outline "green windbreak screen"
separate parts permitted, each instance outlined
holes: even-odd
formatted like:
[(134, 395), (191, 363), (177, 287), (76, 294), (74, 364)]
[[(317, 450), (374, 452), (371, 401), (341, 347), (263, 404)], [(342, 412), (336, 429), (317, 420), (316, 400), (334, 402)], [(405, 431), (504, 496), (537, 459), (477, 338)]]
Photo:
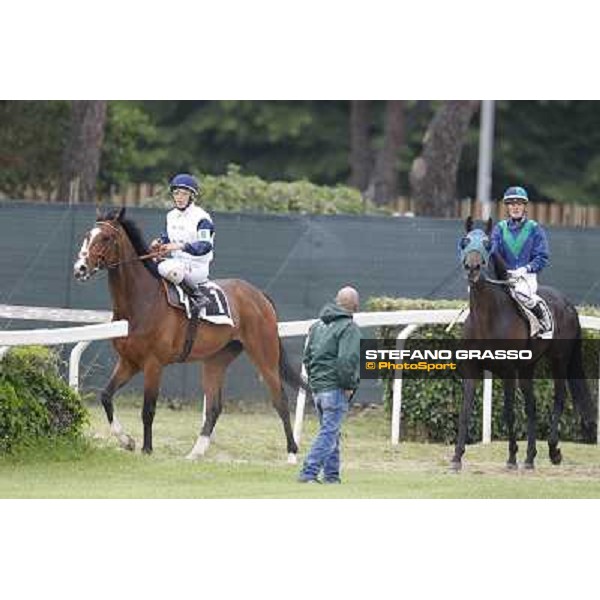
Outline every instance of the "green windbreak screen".
[[(457, 261), (457, 242), (463, 231), (462, 221), (441, 219), (343, 216), (276, 215), (213, 213), (216, 231), (215, 258), (210, 269), (212, 279), (235, 277), (245, 279), (267, 292), (276, 304), (280, 320), (296, 320), (314, 317), (324, 303), (333, 298), (338, 288), (349, 283), (357, 288), (363, 301), (374, 295), (431, 298), (466, 298), (466, 283)], [(0, 209), (0, 303), (4, 304), (111, 310), (105, 272), (84, 284), (72, 278), (72, 266), (84, 233), (94, 225), (95, 207), (1, 201)], [(600, 272), (596, 257), (600, 255), (600, 235), (597, 229), (547, 228), (551, 251), (551, 266), (541, 275), (541, 281), (565, 292), (575, 303), (600, 304)], [(82, 388), (89, 391), (98, 390), (105, 384), (116, 361), (110, 342), (95, 342), (84, 353), (82, 363)], [(241, 358), (231, 367), (225, 394), (241, 401), (267, 398), (267, 393), (247, 359)], [(197, 365), (177, 365), (166, 368), (161, 389), (163, 397), (198, 399), (200, 391)], [(128, 214), (138, 223), (149, 241), (163, 229), (165, 212), (157, 209), (127, 208)], [(14, 329), (62, 326), (69, 324), (0, 320), (0, 327)], [(379, 401), (381, 394), (376, 382), (370, 382), (360, 391), (363, 402)], [(299, 368), (302, 340), (289, 339), (284, 342), (294, 364)], [(142, 381), (138, 377), (125, 389), (140, 390)], [(375, 335), (375, 331), (365, 331), (365, 335)]]

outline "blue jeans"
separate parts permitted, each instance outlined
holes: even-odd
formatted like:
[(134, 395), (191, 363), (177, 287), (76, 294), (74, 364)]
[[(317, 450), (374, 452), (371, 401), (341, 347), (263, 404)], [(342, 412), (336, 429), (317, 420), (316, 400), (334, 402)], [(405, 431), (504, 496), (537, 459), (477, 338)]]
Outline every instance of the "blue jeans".
[(303, 480), (316, 479), (322, 468), (325, 482), (338, 482), (340, 478), (340, 453), (339, 446), (341, 425), (348, 410), (348, 401), (342, 389), (335, 389), (314, 394), (314, 402), (319, 417), (320, 429), (305, 460), (299, 478)]

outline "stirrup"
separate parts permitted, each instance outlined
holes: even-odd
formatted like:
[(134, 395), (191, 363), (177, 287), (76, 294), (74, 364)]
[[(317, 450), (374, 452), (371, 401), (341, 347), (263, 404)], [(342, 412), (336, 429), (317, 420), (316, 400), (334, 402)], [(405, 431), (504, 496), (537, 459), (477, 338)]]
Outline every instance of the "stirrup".
[(210, 302), (210, 298), (204, 293), (199, 290), (198, 286), (193, 286), (183, 281), (180, 285), (183, 290), (189, 298), (191, 312), (196, 314), (200, 312), (202, 308), (206, 307)]
[(205, 294), (201, 292), (196, 292), (191, 298), (192, 301), (199, 310), (209, 305), (211, 301), (210, 297)]

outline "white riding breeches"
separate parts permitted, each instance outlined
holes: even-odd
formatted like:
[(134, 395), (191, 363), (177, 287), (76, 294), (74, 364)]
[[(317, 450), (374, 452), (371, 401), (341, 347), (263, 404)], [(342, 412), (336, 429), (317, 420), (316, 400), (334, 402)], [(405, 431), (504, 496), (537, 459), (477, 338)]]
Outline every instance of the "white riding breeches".
[(179, 284), (185, 279), (186, 283), (195, 286), (205, 283), (208, 279), (209, 271), (209, 263), (182, 259), (170, 258), (158, 263), (158, 269), (159, 273), (162, 277), (175, 284)]
[(536, 305), (541, 298), (537, 294), (537, 275), (534, 273), (527, 273), (516, 281), (514, 285), (514, 290), (513, 292), (522, 303), (525, 306), (530, 309), (536, 306)]

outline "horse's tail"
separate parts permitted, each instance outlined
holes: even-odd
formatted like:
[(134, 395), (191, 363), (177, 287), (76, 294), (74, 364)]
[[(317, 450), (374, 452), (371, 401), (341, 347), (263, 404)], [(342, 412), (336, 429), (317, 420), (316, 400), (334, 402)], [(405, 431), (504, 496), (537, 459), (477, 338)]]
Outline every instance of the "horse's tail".
[[(294, 390), (301, 388), (309, 393), (310, 390), (307, 381), (302, 377), (301, 373), (295, 370), (291, 363), (283, 346), (282, 339), (278, 335), (279, 343), (279, 373), (282, 380), (287, 382)], [(264, 292), (262, 292), (272, 306), (275, 313), (277, 316), (277, 310), (274, 301)]]
[(584, 370), (581, 330), (580, 329), (576, 338), (567, 367), (567, 381), (574, 404), (582, 419), (582, 424), (581, 424), (584, 441), (588, 443), (595, 443), (597, 436), (597, 424), (592, 401)]
[(280, 376), (285, 381), (295, 390), (302, 388), (306, 393), (310, 391), (308, 383), (303, 376), (299, 372), (295, 370), (291, 364), (283, 346), (281, 338), (279, 338), (279, 348), (280, 352), (279, 367)]

